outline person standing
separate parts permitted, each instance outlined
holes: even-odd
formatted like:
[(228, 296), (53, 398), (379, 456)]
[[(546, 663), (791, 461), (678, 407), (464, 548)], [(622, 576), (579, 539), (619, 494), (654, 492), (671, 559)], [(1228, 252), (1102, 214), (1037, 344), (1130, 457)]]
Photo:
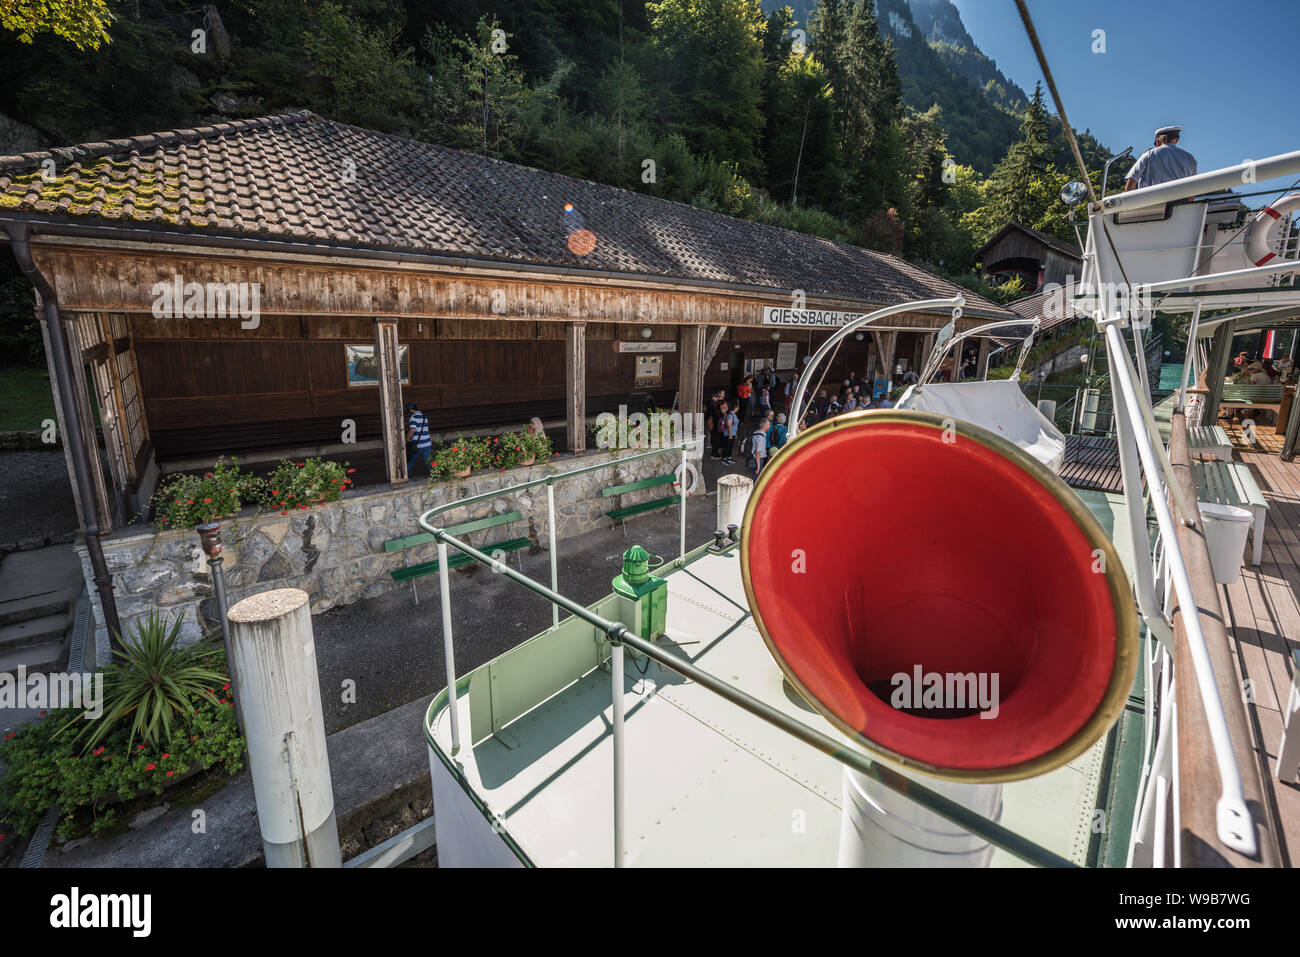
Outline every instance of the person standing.
[(1180, 139), (1182, 126), (1167, 126), (1156, 130), (1153, 148), (1147, 150), (1136, 160), (1126, 176), (1124, 191), (1147, 187), (1195, 175), (1197, 171), (1197, 162), (1191, 154), (1175, 145)]
[(772, 449), (779, 449), (784, 446), (788, 435), (788, 429), (786, 423), (787, 419), (786, 414), (782, 413), (776, 415), (775, 424), (772, 428), (771, 433), (771, 445)]
[(730, 410), (728, 403), (724, 400), (720, 404), (720, 419), (722, 436), (720, 449), (722, 453), (722, 463), (729, 465), (734, 464), (733, 453), (735, 440), (739, 427), (739, 420), (736, 414)]
[(737, 412), (739, 416), (750, 417), (753, 413), (752, 405), (754, 388), (752, 376), (746, 376), (737, 388), (738, 407)]
[(709, 433), (709, 437), (712, 459), (721, 459), (721, 403), (723, 392), (715, 391), (710, 398), (706, 411), (706, 427)]
[(757, 478), (767, 457), (767, 434), (771, 423), (765, 418), (760, 421), (750, 438), (751, 447), (747, 463), (749, 469), (755, 479)]
[(431, 470), (432, 450), (432, 444), (428, 420), (426, 416), (419, 410), (414, 402), (408, 402), (405, 408), (409, 414), (406, 441), (414, 446), (414, 452), (407, 464), (407, 470), (408, 476), (413, 476), (415, 463), (422, 459), (425, 464), (427, 470)]

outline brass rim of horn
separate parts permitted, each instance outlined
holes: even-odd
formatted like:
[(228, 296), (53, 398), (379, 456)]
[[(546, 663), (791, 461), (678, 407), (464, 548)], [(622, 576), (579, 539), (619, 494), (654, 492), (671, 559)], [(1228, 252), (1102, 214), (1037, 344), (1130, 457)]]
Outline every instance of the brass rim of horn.
[[(803, 432), (776, 453), (757, 479), (744, 513), (741, 542), (741, 569), (746, 598), (759, 633), (788, 681), (810, 705), (853, 741), (878, 757), (944, 780), (987, 783), (1017, 781), (1040, 775), (1063, 765), (1088, 750), (1110, 728), (1125, 707), (1136, 674), (1138, 662), (1138, 622), (1134, 604), (1119, 554), (1093, 513), (1058, 476), (1014, 444), (973, 424), (927, 412), (900, 410), (870, 410), (833, 417)], [(964, 769), (935, 765), (895, 752), (870, 739), (826, 708), (789, 668), (771, 636), (759, 608), (751, 575), (749, 556), (750, 529), (765, 487), (782, 464), (792, 460), (798, 449), (838, 429), (870, 427), (891, 422), (954, 431), (960, 436), (981, 444), (1014, 463), (1040, 482), (1072, 517), (1089, 542), (1104, 554), (1105, 574), (1114, 609), (1116, 625), (1115, 660), (1106, 692), (1088, 720), (1060, 745), (1032, 759), (1014, 765), (984, 769)]]

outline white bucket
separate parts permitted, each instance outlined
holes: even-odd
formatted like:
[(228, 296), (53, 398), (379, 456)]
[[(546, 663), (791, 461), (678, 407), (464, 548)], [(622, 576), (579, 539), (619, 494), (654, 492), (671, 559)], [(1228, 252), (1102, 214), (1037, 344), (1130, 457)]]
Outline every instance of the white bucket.
[[(988, 867), (995, 848), (986, 841), (867, 776), (845, 767), (843, 777), (844, 797), (839, 858), (840, 867)], [(920, 778), (924, 786), (997, 822), (1002, 812), (1002, 784), (977, 784)]]
[(1199, 502), (1198, 506), (1204, 521), (1204, 528), (1216, 582), (1220, 584), (1230, 584), (1237, 581), (1242, 563), (1247, 539), (1253, 520), (1253, 512), (1239, 507), (1212, 503)]

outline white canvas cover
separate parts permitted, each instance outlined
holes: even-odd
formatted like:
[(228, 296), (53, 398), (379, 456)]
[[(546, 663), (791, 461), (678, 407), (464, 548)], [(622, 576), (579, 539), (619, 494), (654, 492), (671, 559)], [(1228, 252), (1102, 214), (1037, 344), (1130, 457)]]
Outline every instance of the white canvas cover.
[(935, 383), (911, 389), (899, 403), (899, 407), (933, 413), (966, 421), (994, 433), (1015, 444), (1059, 475), (1063, 464), (1066, 442), (1065, 437), (1050, 419), (1043, 415), (1024, 394), (1018, 384), (1010, 380), (951, 384)]

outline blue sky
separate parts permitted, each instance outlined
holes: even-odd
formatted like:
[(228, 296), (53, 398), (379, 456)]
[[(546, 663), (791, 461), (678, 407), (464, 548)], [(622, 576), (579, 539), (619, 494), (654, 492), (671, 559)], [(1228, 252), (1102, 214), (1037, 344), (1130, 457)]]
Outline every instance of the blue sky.
[[(1117, 152), (1132, 144), (1135, 156), (1151, 145), (1153, 129), (1169, 123), (1185, 127), (1180, 146), (1195, 155), (1200, 172), (1300, 149), (1300, 121), (1288, 101), (1296, 87), (1296, 37), (1300, 35), (1300, 2), (1293, 0), (1091, 0), (1085, 4), (1048, 0), (1028, 0), (1028, 6), (1073, 127), (1091, 130), (1105, 146)], [(1042, 75), (1012, 0), (953, 0), (972, 38), (1009, 78), (1030, 93)], [(1106, 53), (1092, 53), (1093, 30), (1105, 30)], [(1258, 188), (1285, 188), (1293, 179), (1259, 184)]]

